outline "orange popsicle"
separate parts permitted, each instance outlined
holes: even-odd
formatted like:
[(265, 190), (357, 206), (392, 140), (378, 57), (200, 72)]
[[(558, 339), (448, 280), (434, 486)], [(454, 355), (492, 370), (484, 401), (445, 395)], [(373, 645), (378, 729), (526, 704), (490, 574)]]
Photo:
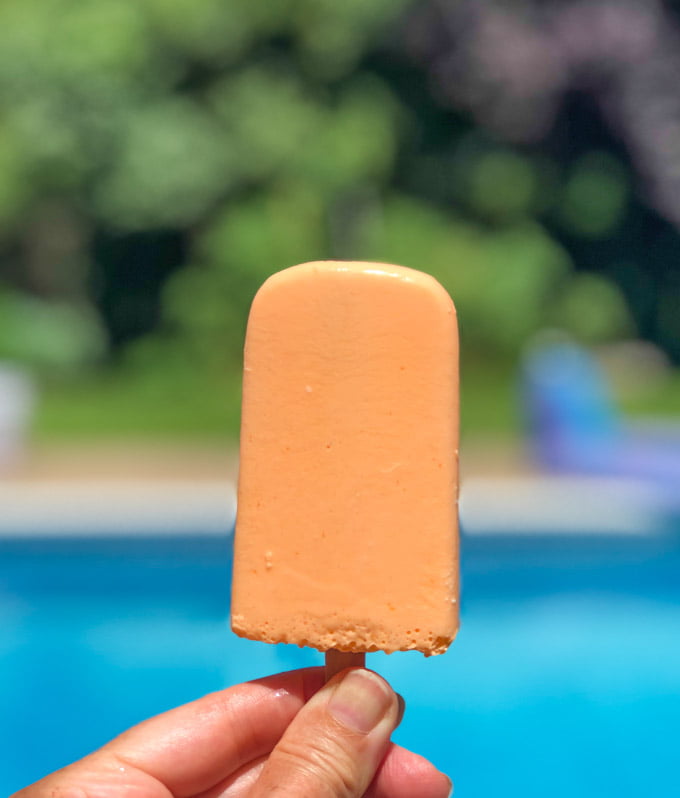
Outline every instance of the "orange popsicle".
[(458, 628), (458, 531), (457, 527), (458, 437), (458, 342), (455, 309), (447, 293), (434, 278), (413, 270), (388, 264), (326, 261), (294, 266), (270, 277), (256, 295), (250, 313), (245, 345), (241, 448), (232, 596), (232, 627), (238, 635), (272, 643), (283, 642), (348, 652), (419, 650), (427, 655), (445, 652)]

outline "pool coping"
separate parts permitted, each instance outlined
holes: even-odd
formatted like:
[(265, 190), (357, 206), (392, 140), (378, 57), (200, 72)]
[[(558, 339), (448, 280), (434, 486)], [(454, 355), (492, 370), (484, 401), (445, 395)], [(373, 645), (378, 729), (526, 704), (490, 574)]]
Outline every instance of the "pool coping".
[(233, 484), (225, 480), (127, 480), (119, 479), (71, 480), (39, 480), (32, 482), (0, 482), (0, 537), (75, 537), (147, 535), (168, 536), (200, 534), (231, 535), (235, 516), (236, 498)]
[[(156, 536), (199, 535), (231, 535), (236, 511), (236, 493), (234, 483), (228, 480), (204, 480), (160, 479), (150, 480), (97, 479), (70, 480), (0, 481), (0, 538), (126, 536), (137, 534)], [(647, 535), (663, 526), (665, 517), (658, 493), (651, 485), (634, 480), (554, 476), (522, 476), (513, 478), (479, 477), (464, 479), (460, 503), (462, 529), (469, 535), (507, 534), (542, 535), (550, 534)]]

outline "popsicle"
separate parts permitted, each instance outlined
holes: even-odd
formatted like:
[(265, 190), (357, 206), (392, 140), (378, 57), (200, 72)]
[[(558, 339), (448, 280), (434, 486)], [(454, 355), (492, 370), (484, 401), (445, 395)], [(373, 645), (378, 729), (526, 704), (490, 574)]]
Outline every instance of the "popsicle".
[(356, 652), (417, 650), (429, 655), (444, 653), (458, 629), (458, 338), (454, 305), (443, 287), (429, 275), (402, 267), (379, 263), (323, 261), (303, 264), (276, 273), (265, 282), (253, 301), (246, 332), (239, 481), (232, 592), (232, 628), (238, 635), (271, 643), (292, 643), (325, 651)]

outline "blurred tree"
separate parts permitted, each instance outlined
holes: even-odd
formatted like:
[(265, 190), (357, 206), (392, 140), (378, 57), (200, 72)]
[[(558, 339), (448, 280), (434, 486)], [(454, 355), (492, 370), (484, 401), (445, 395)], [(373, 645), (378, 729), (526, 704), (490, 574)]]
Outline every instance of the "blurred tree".
[[(450, 289), (459, 306), (465, 356), (499, 364), (513, 358), (534, 331), (558, 324), (583, 340), (596, 342), (639, 331), (680, 360), (680, 285), (673, 181), (664, 177), (654, 131), (627, 112), (632, 99), (644, 100), (637, 63), (644, 53), (672, 66), (677, 30), (664, 6), (578, 0), (520, 11), (504, 3), (331, 0), (87, 0), (6, 0), (0, 6), (0, 356), (23, 360), (54, 375), (115, 361), (117, 378), (150, 386), (156, 378), (158, 398), (184, 385), (203, 397), (228, 385), (236, 396), (243, 329), (252, 294), (271, 272), (303, 260), (332, 257), (392, 260), (432, 272)], [(671, 103), (674, 97), (666, 81), (646, 90)], [(646, 105), (639, 118), (652, 119)]]

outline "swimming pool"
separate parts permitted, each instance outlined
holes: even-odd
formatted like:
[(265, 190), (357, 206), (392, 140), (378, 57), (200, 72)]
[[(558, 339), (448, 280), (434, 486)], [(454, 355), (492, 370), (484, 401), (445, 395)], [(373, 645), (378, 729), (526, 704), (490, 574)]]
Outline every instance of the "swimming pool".
[[(680, 794), (678, 771), (678, 733), (680, 729), (680, 529), (647, 535), (489, 534), (467, 534), (463, 542), (462, 630), (449, 654), (427, 660), (417, 653), (369, 656), (369, 665), (388, 677), (407, 700), (407, 713), (395, 740), (427, 756), (454, 778), (457, 794), (466, 798), (570, 796), (667, 796)], [(231, 554), (229, 536), (196, 532), (159, 537), (144, 535), (91, 538), (5, 536), (0, 542), (0, 793), (4, 796), (96, 747), (132, 723), (226, 685), (272, 672), (322, 662), (317, 652), (240, 640), (228, 630), (228, 578)]]

